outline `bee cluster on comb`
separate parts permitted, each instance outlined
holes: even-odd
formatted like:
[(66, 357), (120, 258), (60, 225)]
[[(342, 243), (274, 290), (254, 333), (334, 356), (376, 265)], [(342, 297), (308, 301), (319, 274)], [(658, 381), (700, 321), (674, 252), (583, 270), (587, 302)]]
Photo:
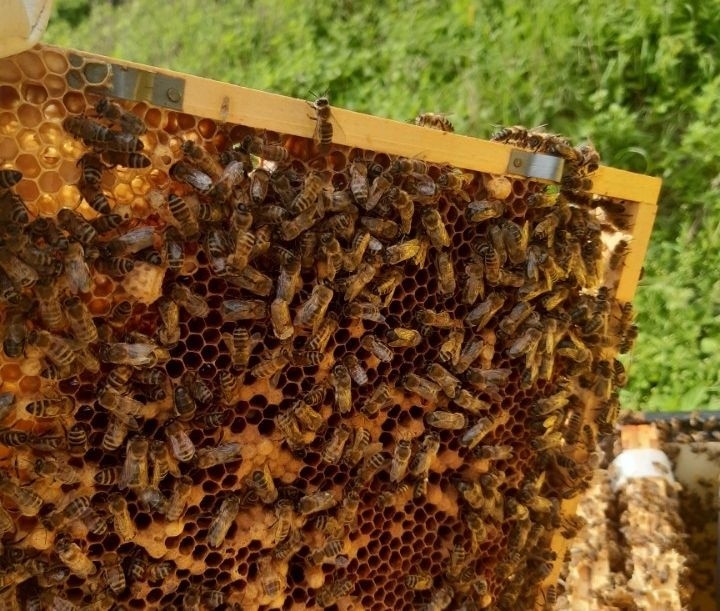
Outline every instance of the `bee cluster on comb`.
[[(559, 190), (529, 179), (489, 174), (332, 144), (332, 110), (325, 98), (313, 103), (316, 138), (284, 136), (147, 105), (116, 101), (67, 83), (84, 70), (57, 50), (40, 48), (0, 62), (0, 291), (3, 337), (0, 449), (3, 605), (93, 609), (327, 608), (384, 609), (530, 608), (558, 559), (549, 542), (562, 523), (562, 504), (585, 489), (596, 461), (595, 436), (613, 424), (625, 371), (614, 356), (634, 338), (631, 304), (619, 304), (612, 294), (624, 254), (615, 246), (627, 228), (621, 203), (584, 192), (597, 155), (586, 147), (558, 152), (576, 159)], [(541, 133), (539, 146), (567, 147), (559, 137)]]

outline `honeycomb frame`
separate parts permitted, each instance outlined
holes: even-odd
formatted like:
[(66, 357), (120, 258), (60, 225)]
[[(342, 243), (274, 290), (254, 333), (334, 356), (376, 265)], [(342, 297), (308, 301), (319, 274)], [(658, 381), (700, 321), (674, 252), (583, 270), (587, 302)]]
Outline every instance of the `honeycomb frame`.
[[(397, 326), (416, 327), (414, 308), (451, 309), (459, 321), (471, 308), (458, 302), (459, 287), (441, 297), (435, 248), (431, 247), (427, 266), (405, 267), (401, 284), (390, 295), (386, 322), (347, 316), (338, 286), (330, 309), (341, 319), (320, 362), (283, 366), (276, 385), (248, 371), (220, 410), (198, 402), (197, 417), (230, 409), (232, 421), (215, 427), (184, 419), (172, 399), (188, 372), (196, 372), (219, 401), (218, 374), (232, 366), (225, 336), (238, 326), (261, 336), (247, 367), (252, 370), (267, 355), (283, 358), (279, 329), (268, 320), (271, 297), (262, 315), (233, 320), (222, 299), (255, 299), (258, 293), (236, 286), (216, 270), (206, 244), (185, 238), (182, 268), (172, 275), (165, 266), (135, 259), (132, 271), (117, 276), (96, 264), (92, 271), (92, 291), (81, 294), (107, 345), (121, 336), (117, 328), (102, 322), (123, 299), (134, 301), (129, 323), (120, 323), (154, 338), (161, 326), (157, 303), (177, 282), (206, 299), (210, 310), (192, 315), (190, 306), (181, 303), (180, 342), (168, 350), (161, 396), (147, 397), (147, 384), (133, 382), (139, 403), (130, 403), (149, 442), (167, 440), (168, 421), (187, 422), (197, 461), (171, 460), (171, 468), (193, 481), (180, 519), (168, 522), (159, 508), (172, 497), (177, 477), (161, 476), (156, 499), (125, 482), (135, 536), (122, 532), (117, 516), (109, 527), (109, 507), (118, 484), (99, 486), (95, 477), (101, 468), (110, 476), (129, 462), (130, 445), (127, 439), (113, 454), (100, 448), (111, 414), (96, 397), (114, 367), (106, 355), (97, 369), (54, 381), (40, 375), (47, 362), (37, 345), (25, 347), (24, 359), (1, 357), (2, 391), (15, 393), (14, 418), (8, 410), (3, 416), (3, 505), (15, 524), (4, 533), (3, 580), (15, 600), (29, 605), (32, 586), (49, 582), (43, 603), (109, 609), (115, 601), (131, 608), (220, 608), (303, 608), (337, 603), (339, 608), (439, 608), (451, 548), (468, 540), (464, 517), (473, 512), (456, 487), (458, 478), (475, 485), (484, 472), (505, 473), (497, 489), (514, 499), (533, 461), (532, 437), (520, 422), (536, 399), (558, 390), (555, 382), (532, 383), (529, 390), (478, 392), (489, 405), (482, 413), (493, 420), (485, 439), (501, 446), (520, 436), (517, 452), (526, 468), (511, 465), (509, 460), (472, 459), (453, 429), (434, 427), (440, 440), (438, 453), (425, 470), (427, 492), (378, 509), (378, 496), (393, 489), (386, 464), (373, 467), (371, 453), (349, 466), (331, 455), (331, 442), (339, 430), (364, 428), (388, 459), (400, 439), (409, 439), (415, 459), (427, 442), (426, 417), (434, 402), (403, 389), (402, 378), (411, 373), (426, 376), (424, 364), (435, 359), (444, 333), (431, 325), (422, 331), (423, 353), (412, 347), (394, 348), (389, 358), (360, 339), (386, 330), (388, 318)], [(101, 186), (123, 224), (102, 235), (101, 246), (133, 229), (153, 228), (153, 238), (143, 250), (161, 249), (157, 235), (168, 226), (186, 229), (157, 198), (157, 192), (187, 197), (193, 214), (209, 199), (169, 173), (188, 139), (218, 154), (250, 135), (284, 147), (298, 176), (313, 171), (332, 175), (333, 190), (348, 190), (353, 162), (384, 175), (399, 158), (425, 162), (433, 182), (457, 168), (471, 179), (457, 193), (443, 192), (436, 203), (444, 226), (452, 227), (448, 255), (456, 270), (473, 257), (468, 243), (481, 237), (466, 219), (467, 198), (494, 196), (507, 202), (506, 220), (539, 222), (541, 213), (527, 209), (527, 196), (546, 192), (546, 182), (507, 173), (511, 147), (332, 108), (333, 140), (328, 154), (319, 155), (313, 142), (313, 110), (306, 102), (53, 47), (40, 47), (0, 62), (0, 169), (19, 168), (24, 178), (9, 190), (23, 200), (31, 218), (55, 219), (59, 209), (70, 208), (89, 221), (100, 216), (78, 188), (82, 173), (76, 161), (91, 148), (63, 130), (63, 120), (88, 114), (100, 98), (113, 94), (113, 75), (123, 69), (183, 80), (183, 92), (165, 90), (168, 101), (183, 107), (177, 111), (146, 100), (125, 101), (122, 108), (142, 117), (149, 130), (141, 137), (153, 167), (103, 169)], [(512, 518), (487, 519), (490, 532), (466, 565), (489, 582), (487, 593), (453, 581), (455, 606), (486, 608), (513, 586), (516, 600), (535, 601), (539, 587), (550, 585), (560, 569), (565, 542), (556, 525), (542, 529), (532, 557), (544, 570), (524, 581), (516, 577), (531, 559), (522, 557), (504, 580), (493, 572), (508, 547)], [(632, 299), (654, 216), (660, 181), (601, 166), (592, 176), (592, 192), (621, 204), (629, 219), (622, 233), (633, 245), (622, 266), (602, 280), (615, 293), (609, 325), (614, 328), (620, 305)], [(316, 434), (306, 426), (298, 449), (279, 436), (277, 415), (288, 413), (296, 399), (332, 378), (333, 364), (354, 353), (371, 379), (355, 393), (349, 414), (337, 412), (330, 392), (317, 409), (324, 422)], [(270, 561), (272, 530), (279, 520), (273, 501), (256, 500), (263, 490), (253, 485), (252, 474), (267, 469), (281, 494), (294, 508), (292, 521), (303, 539), (288, 559)], [(310, 500), (295, 497), (332, 490), (332, 506), (317, 512), (325, 529), (342, 516), (346, 487), (359, 486), (359, 508), (343, 529), (341, 550), (321, 551), (331, 538), (315, 524), (315, 515), (297, 516)], [(66, 455), (71, 472), (40, 476), (37, 457), (51, 463), (53, 451), (70, 452), (59, 431), (76, 422), (90, 429), (89, 448), (80, 456)], [(208, 533), (219, 527), (213, 516), (233, 494), (242, 494), (241, 505), (218, 544), (208, 545)], [(72, 414), (37, 418), (27, 410), (29, 402), (73, 396)], [(311, 267), (303, 269), (292, 307), (295, 320), (317, 284)], [(64, 507), (85, 494), (105, 522), (105, 528)], [(361, 410), (382, 380), (392, 383), (387, 405), (368, 415)], [(16, 481), (43, 497), (39, 511), (22, 507), (12, 483)], [(225, 464), (198, 467), (220, 442), (234, 456)], [(366, 225), (385, 249), (390, 243), (379, 224), (391, 210)], [(494, 369), (510, 366), (515, 377), (522, 367), (505, 356), (489, 357)], [(577, 494), (562, 497), (557, 517), (574, 513)], [(578, 389), (586, 424), (595, 401), (586, 389)], [(128, 584), (113, 591), (113, 553)], [(142, 556), (156, 579), (133, 577)], [(70, 569), (62, 582), (52, 584), (49, 567)], [(26, 329), (41, 331), (49, 325), (35, 312)], [(482, 418), (456, 407), (452, 412), (465, 415), (465, 431)], [(67, 559), (70, 549), (88, 557), (92, 568)], [(262, 270), (277, 283), (278, 263), (265, 263)], [(54, 330), (67, 339), (75, 334), (64, 321)], [(504, 320), (516, 303), (505, 303), (497, 320)], [(603, 358), (614, 358), (616, 344), (603, 348)], [(616, 236), (602, 249), (607, 263)], [(20, 561), (10, 557), (13, 549), (27, 550)], [(344, 587), (349, 575), (358, 575), (350, 590)], [(352, 247), (350, 237), (341, 239), (346, 253)], [(253, 160), (253, 169), (275, 168)], [(126, 253), (135, 255), (134, 244), (123, 244)], [(294, 197), (304, 188), (294, 179)], [(308, 329), (293, 338), (308, 341)], [(4, 326), (8, 326), (8, 308), (3, 306)], [(413, 224), (425, 228), (416, 212)], [(498, 342), (507, 351), (509, 337)], [(561, 490), (574, 491), (575, 480)], [(213, 220), (202, 227), (209, 234)]]

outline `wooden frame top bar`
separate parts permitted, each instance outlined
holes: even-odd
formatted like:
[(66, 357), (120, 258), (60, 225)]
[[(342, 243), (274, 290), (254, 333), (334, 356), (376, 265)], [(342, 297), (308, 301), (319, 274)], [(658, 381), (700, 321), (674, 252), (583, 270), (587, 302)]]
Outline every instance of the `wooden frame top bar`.
[[(335, 127), (333, 140), (336, 144), (426, 160), (493, 174), (506, 174), (512, 146), (432, 129), (333, 107), (332, 116)], [(312, 137), (314, 128), (311, 109), (307, 101), (208, 79), (80, 51), (73, 51), (91, 61), (104, 61), (112, 65), (182, 79), (185, 85), (182, 103), (182, 112), (223, 122), (235, 123), (302, 137)], [(661, 179), (603, 166), (593, 177), (593, 193), (609, 197), (656, 206), (659, 195)]]

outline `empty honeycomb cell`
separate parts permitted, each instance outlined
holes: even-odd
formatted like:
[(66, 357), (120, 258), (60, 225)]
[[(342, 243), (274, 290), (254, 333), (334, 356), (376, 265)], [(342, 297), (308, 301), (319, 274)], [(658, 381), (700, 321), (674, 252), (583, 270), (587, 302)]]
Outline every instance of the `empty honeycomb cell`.
[(46, 171), (41, 174), (38, 179), (38, 186), (46, 193), (56, 193), (63, 187), (64, 182), (57, 172), (51, 171)]

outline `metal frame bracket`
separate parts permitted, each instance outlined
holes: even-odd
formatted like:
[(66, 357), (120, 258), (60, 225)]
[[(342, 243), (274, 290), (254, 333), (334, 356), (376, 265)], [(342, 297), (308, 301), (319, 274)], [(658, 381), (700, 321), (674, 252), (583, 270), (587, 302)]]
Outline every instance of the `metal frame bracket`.
[(524, 177), (550, 181), (559, 183), (561, 181), (564, 165), (564, 159), (560, 157), (515, 149), (514, 148), (511, 152), (507, 168), (507, 173), (512, 174), (519, 175)]
[(68, 84), (75, 89), (87, 88), (99, 94), (137, 102), (147, 102), (152, 105), (182, 111), (185, 88), (185, 79), (113, 63), (90, 61), (79, 55), (70, 56), (70, 63), (73, 68), (68, 74)]

